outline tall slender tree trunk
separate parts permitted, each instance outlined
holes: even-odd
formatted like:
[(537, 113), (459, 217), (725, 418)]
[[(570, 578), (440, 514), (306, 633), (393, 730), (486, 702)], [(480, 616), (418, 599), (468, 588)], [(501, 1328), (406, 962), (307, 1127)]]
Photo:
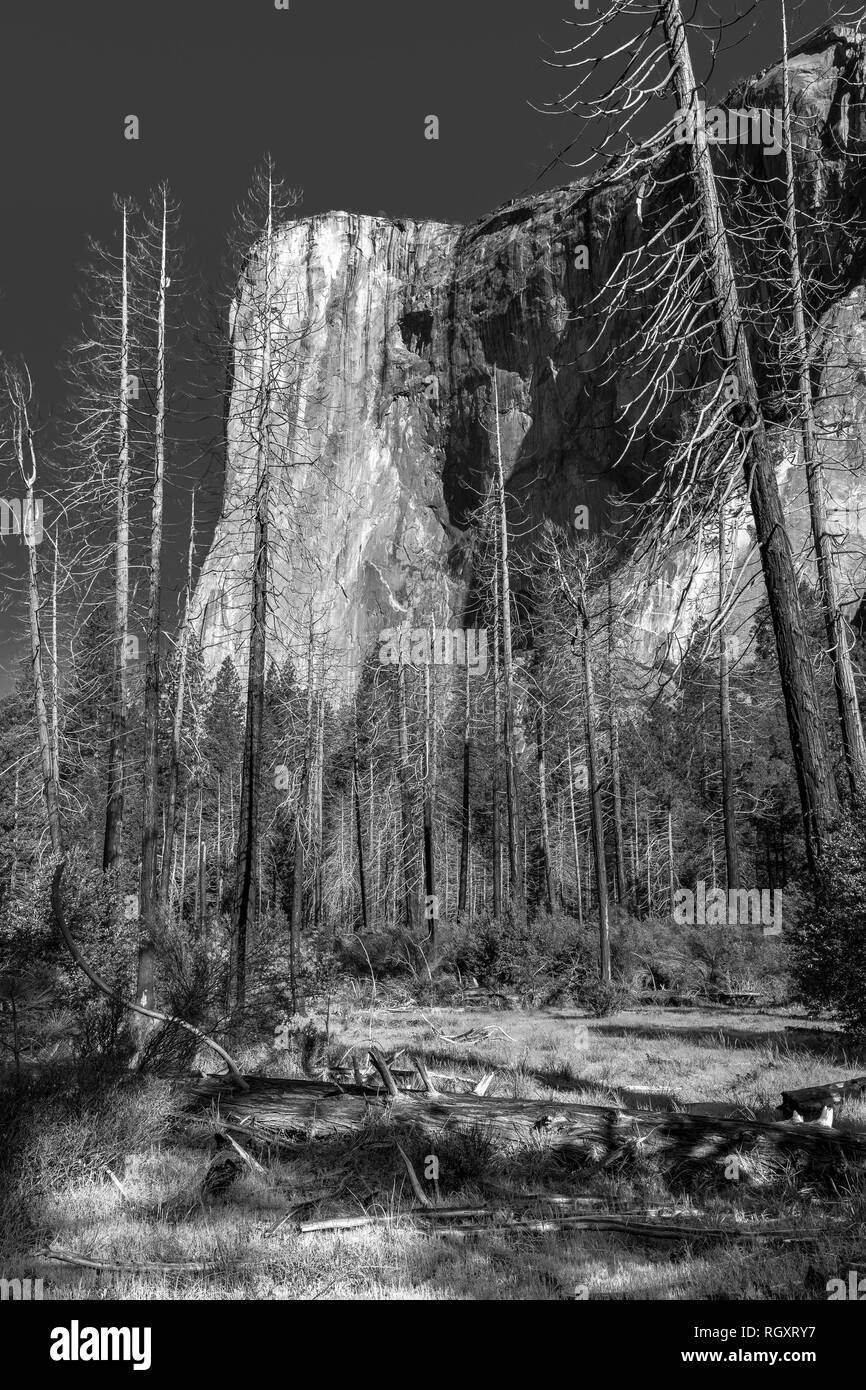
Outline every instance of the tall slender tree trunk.
[(583, 910), (581, 876), (581, 872), (574, 792), (574, 779), (571, 744), (569, 736), (567, 748), (569, 779), (570, 808), (574, 862), (577, 897), (578, 923), (583, 925)]
[(785, 5), (782, 0), (783, 56), (783, 136), (786, 160), (786, 205), (785, 228), (790, 267), (790, 279), (800, 421), (808, 492), (812, 535), (817, 565), (822, 612), (827, 633), (844, 758), (851, 792), (861, 800), (866, 800), (866, 748), (846, 625), (839, 600), (836, 567), (828, 525), (823, 464), (817, 446), (810, 376), (810, 358), (805, 321), (803, 288), (796, 218), (795, 185), (792, 141), (787, 29)]
[(719, 642), (719, 689), (723, 817), (726, 861), (727, 885), (728, 891), (740, 888), (739, 860), (736, 823), (736, 798), (732, 750), (731, 711), (728, 649), (726, 627), (722, 617), (724, 601), (724, 578), (727, 561), (725, 527), (725, 512), (723, 506), (719, 515), (718, 537), (719, 551), (719, 605), (720, 619)]
[(12, 860), (9, 878), (9, 887), (10, 893), (15, 891), (16, 886), (18, 859), (18, 835), (19, 813), (19, 780), (20, 770), (16, 764), (15, 773), (12, 844)]
[(590, 812), (599, 918), (599, 951), (601, 980), (608, 982), (611, 978), (608, 893), (605, 855), (601, 790), (597, 744), (594, 684), (590, 644), (589, 618), (584, 606), (583, 615), (582, 652), (586, 707), (587, 753), (590, 788)]
[[(143, 1007), (156, 1008), (155, 981), (156, 955), (153, 936), (158, 900), (157, 872), (158, 752), (160, 681), (161, 590), (161, 561), (165, 451), (165, 374), (167, 193), (163, 188), (159, 286), (157, 320), (157, 348), (155, 390), (155, 440), (152, 506), (144, 713), (144, 748), (140, 903), (140, 941), (138, 958), (136, 998)], [(153, 1022), (136, 1014), (136, 1032), (142, 1042)]]
[(668, 880), (670, 909), (673, 913), (675, 897), (675, 882), (676, 878), (675, 871), (672, 814), (673, 810), (669, 809), (667, 815), (668, 868)]
[(52, 583), (52, 646), (51, 669), (51, 729), (53, 776), (59, 795), (60, 771), (59, 748), (59, 675), (58, 652), (58, 611), (57, 607), (59, 555), (58, 529), (55, 525)]
[(352, 779), (354, 803), (358, 867), (359, 887), (361, 907), (362, 927), (365, 934), (369, 931), (367, 900), (367, 888), (365, 872), (362, 826), (360, 784), (358, 768), (357, 741), (355, 741), (353, 752)]
[[(35, 484), (37, 471), (35, 450), (23, 375), (18, 375), (6, 370), (6, 385), (13, 411), (14, 446), (18, 467), (25, 493), (24, 503), (29, 524), (22, 521), (22, 533), (27, 550), (28, 572), (28, 603), (31, 674), (37, 734), (43, 799), (53, 855), (60, 856), (63, 852), (61, 824), (46, 693), (44, 650), (41, 631), (39, 585), (38, 581)], [(16, 772), (16, 842), (17, 838), (17, 776)]]
[(197, 902), (198, 907), (196, 919), (196, 925), (199, 938), (203, 939), (205, 934), (207, 918), (207, 875), (208, 853), (207, 842), (200, 839), (199, 848), (198, 867)]
[(324, 685), (324, 648), (323, 646), (319, 667), (316, 704), (316, 718), (315, 775), (313, 852), (314, 888), (313, 921), (314, 929), (318, 930), (321, 919), (323, 899), (323, 787), (325, 690)]
[(199, 798), (195, 864), (195, 881), (193, 915), (193, 923), (198, 926), (200, 910), (200, 897), (199, 897), (201, 881), (200, 869), (202, 838), (203, 796), (203, 787), (199, 785)]
[(459, 917), (465, 912), (468, 880), (468, 861), (470, 846), (470, 787), (471, 765), (470, 684), (469, 663), (467, 659), (464, 672), (463, 748), (462, 778), (461, 849), (457, 912)]
[(650, 816), (646, 815), (646, 877), (647, 893), (648, 915), (651, 916), (653, 908), (653, 901), (651, 871)]
[(546, 734), (545, 701), (543, 693), (539, 696), (539, 702), (536, 721), (536, 741), (538, 776), (541, 831), (545, 886), (545, 899), (548, 912), (552, 913), (555, 899), (554, 877), (550, 841), (545, 753)]
[(790, 542), (760, 404), (731, 261), (727, 233), (721, 213), (710, 152), (687, 41), (679, 0), (658, 0), (671, 64), (672, 85), (681, 110), (693, 115), (695, 136), (689, 147), (704, 234), (708, 268), (723, 355), (737, 374), (740, 402), (737, 423), (749, 440), (744, 466), (747, 489), (750, 498), (777, 647), (778, 661), (801, 804), (807, 854), (813, 870), (825, 836), (838, 818), (839, 804), (820, 705), (817, 697)]
[(618, 722), (618, 705), (614, 672), (614, 647), (612, 585), (609, 578), (607, 590), (608, 610), (608, 624), (609, 729), (613, 802), (616, 884), (617, 896), (620, 905), (624, 905), (626, 897), (626, 879), (623, 829), (619, 731)]
[(499, 521), (497, 516), (494, 528), (494, 568), (493, 597), (494, 619), (493, 644), (493, 729), (492, 752), (492, 832), (493, 880), (493, 916), (498, 921), (502, 914), (502, 868), (500, 782), (499, 770), (500, 756), (501, 701), (500, 694), (500, 603)]
[(269, 173), (267, 215), (264, 241), (265, 273), (262, 362), (258, 391), (255, 510), (248, 675), (242, 776), (239, 797), (239, 827), (236, 860), (234, 931), (233, 995), (236, 1006), (242, 1008), (245, 1000), (247, 935), (249, 923), (255, 912), (255, 872), (259, 834), (260, 771), (266, 665), (266, 636), (269, 547), (271, 368), (272, 331), (271, 310), (273, 263), (273, 198)]
[(178, 920), (182, 923), (183, 919), (185, 900), (186, 872), (187, 835), (189, 800), (189, 788), (187, 784), (185, 792), (182, 847), (181, 856), (181, 864)]
[(524, 869), (520, 852), (520, 822), (515, 745), (514, 691), (507, 520), (507, 513), (501, 449), (497, 372), (494, 366), (494, 391), (496, 438), (496, 471), (499, 524), (503, 650), (506, 786), (509, 840), (510, 892), (514, 906), (521, 912), (525, 907)]
[(399, 737), (399, 755), (398, 778), (400, 787), (402, 846), (400, 861), (402, 865), (405, 927), (413, 940), (418, 940), (421, 933), (421, 918), (415, 881), (415, 859), (416, 831), (413, 814), (410, 779), (407, 700), (405, 666), (403, 643), (401, 639), (397, 679)]
[[(368, 860), (373, 884), (372, 901), (370, 905), (370, 923), (374, 930), (379, 920), (381, 881), (380, 867), (381, 845), (381, 833), (377, 834), (376, 806), (374, 792), (374, 776), (373, 757), (371, 752), (368, 764), (369, 808), (368, 831)], [(375, 863), (375, 870), (371, 869)]]
[(171, 888), (174, 862), (173, 854), (176, 831), (177, 801), (185, 695), (186, 673), (190, 631), (189, 621), (195, 541), (195, 491), (192, 493), (186, 579), (183, 604), (183, 612), (179, 642), (178, 672), (173, 721), (168, 783), (166, 818), (166, 838), (162, 864), (160, 891), (160, 902), (170, 911)]
[(427, 662), (425, 668), (425, 758), (423, 792), (423, 824), (425, 891), (425, 919), (429, 924), (428, 928), (431, 951), (435, 954), (437, 926), (436, 915), (438, 911), (435, 863), (434, 818), (436, 775), (435, 727), (435, 687), (433, 683), (435, 667), (432, 660), (435, 648), (435, 625), (432, 632), (431, 661)]
[(216, 910), (218, 916), (222, 911), (223, 881), (222, 837), (221, 784), (221, 775), (218, 770), (217, 777), (217, 827), (216, 831), (217, 885), (217, 895)]
[(118, 869), (122, 848), (127, 720), (127, 656), (129, 580), (129, 327), (128, 238), (128, 214), (124, 203), (122, 216), (120, 356), (118, 392), (118, 468), (116, 490), (115, 554), (114, 669), (108, 758), (106, 819), (103, 855), (103, 872), (109, 872)]

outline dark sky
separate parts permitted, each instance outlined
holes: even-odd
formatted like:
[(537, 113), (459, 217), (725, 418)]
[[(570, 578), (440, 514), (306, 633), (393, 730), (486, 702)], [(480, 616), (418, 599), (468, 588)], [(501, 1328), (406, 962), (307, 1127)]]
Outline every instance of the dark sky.
[[(56, 410), (61, 399), (60, 353), (77, 326), (72, 300), (89, 234), (108, 239), (113, 229), (112, 194), (125, 193), (143, 201), (149, 188), (165, 177), (181, 206), (183, 232), (196, 267), (205, 278), (214, 277), (235, 204), (244, 193), (252, 167), (269, 148), (289, 182), (304, 190), (299, 215), (335, 209), (468, 221), (529, 188), (566, 136), (564, 121), (535, 113), (528, 103), (555, 97), (558, 75), (542, 65), (545, 43), (563, 44), (563, 18), (576, 17), (572, 0), (289, 0), (290, 9), (277, 11), (270, 0), (4, 0), (0, 9), (0, 162), (0, 352), (27, 356), (45, 412)], [(779, 51), (777, 0), (759, 0), (755, 30), (747, 42), (721, 58), (709, 97), (721, 96), (735, 78), (775, 61)], [(807, 0), (791, 22), (795, 35), (822, 23), (835, 9), (825, 0)], [(132, 112), (140, 118), (140, 141), (123, 139), (123, 119)], [(440, 141), (424, 140), (424, 117), (434, 112), (440, 119)], [(8, 640), (0, 661), (0, 688), (16, 654)], [(539, 187), (568, 181), (568, 169), (546, 175)], [(717, 0), (726, 17), (748, 7)], [(10, 632), (6, 616), (0, 618), (0, 637)], [(7, 490), (9, 469), (0, 467)]]

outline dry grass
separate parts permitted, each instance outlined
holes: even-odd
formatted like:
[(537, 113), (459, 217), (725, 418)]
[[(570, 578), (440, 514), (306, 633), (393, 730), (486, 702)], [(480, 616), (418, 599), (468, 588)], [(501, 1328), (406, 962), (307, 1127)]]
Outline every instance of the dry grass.
[[(266, 1174), (245, 1173), (224, 1200), (204, 1209), (196, 1196), (209, 1159), (208, 1128), (178, 1116), (166, 1083), (151, 1082), (99, 1116), (72, 1121), (59, 1100), (34, 1100), (25, 1145), (27, 1164), (9, 1187), (0, 1272), (44, 1277), (47, 1296), (85, 1298), (561, 1299), (565, 1298), (702, 1299), (826, 1298), (826, 1282), (854, 1267), (866, 1207), (859, 1178), (839, 1177), (837, 1191), (791, 1163), (758, 1173), (745, 1154), (739, 1182), (726, 1181), (720, 1163), (681, 1182), (635, 1157), (612, 1168), (563, 1162), (540, 1144), (511, 1152), (496, 1148), (484, 1134), (413, 1139), (409, 1152), (419, 1174), (427, 1151), (439, 1158), (441, 1202), (454, 1206), (502, 1200), (502, 1193), (547, 1190), (596, 1196), (617, 1207), (657, 1205), (710, 1215), (787, 1216), (800, 1227), (815, 1223), (825, 1232), (815, 1246), (647, 1242), (604, 1233), (527, 1234), (492, 1231), (459, 1240), (421, 1230), (403, 1213), (414, 1200), (388, 1128), (373, 1122), (359, 1134), (260, 1155)], [(535, 1013), (479, 1013), (428, 1009), (346, 1014), (332, 1030), (331, 1054), (374, 1040), (386, 1050), (420, 1053), (431, 1071), (475, 1079), (495, 1070), (492, 1094), (686, 1109), (692, 1103), (744, 1108), (770, 1119), (782, 1090), (852, 1076), (865, 1069), (863, 1059), (840, 1052), (833, 1032), (799, 1033), (806, 1020), (781, 1014), (638, 1010), (595, 1021), (566, 1009)], [(35, 1260), (26, 1253), (48, 1245), (116, 1261), (211, 1261), (218, 1267), (206, 1274), (85, 1271)], [(303, 1219), (336, 1214), (390, 1213), (394, 1223), (335, 1233), (301, 1234), (292, 1220), (273, 1230), (282, 1215), (304, 1202)], [(243, 1068), (274, 1075), (285, 1069), (286, 1055), (264, 1046), (240, 1051)], [(505, 1029), (471, 1045), (443, 1040), (474, 1028)], [(846, 1111), (845, 1126), (865, 1124), (866, 1105)], [(832, 1234), (828, 1217), (843, 1215), (850, 1222), (847, 1234)], [(112, 1156), (122, 1195), (101, 1165)]]

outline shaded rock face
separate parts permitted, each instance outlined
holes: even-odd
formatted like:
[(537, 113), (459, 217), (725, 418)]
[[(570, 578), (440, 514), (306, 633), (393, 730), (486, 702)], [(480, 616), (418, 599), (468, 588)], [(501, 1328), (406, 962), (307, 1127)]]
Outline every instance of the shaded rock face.
[[(644, 384), (635, 370), (610, 373), (594, 298), (623, 255), (666, 210), (644, 204), (637, 180), (611, 175), (509, 204), (469, 228), (336, 212), (291, 222), (277, 232), (276, 277), (282, 308), (276, 335), (292, 364), (282, 408), (284, 445), (272, 481), (269, 655), (278, 661), (290, 653), (300, 668), (309, 624), (326, 637), (334, 692), (350, 693), (365, 657), (376, 651), (379, 631), (420, 612), (453, 627), (472, 621), (468, 518), (487, 490), (492, 470), (493, 372), (497, 371), (503, 460), (510, 498), (510, 529), (517, 546), (545, 517), (567, 526), (577, 505), (589, 507), (590, 529), (617, 533), (624, 515), (616, 500), (642, 490), (664, 446), (664, 430), (644, 434), (627, 449), (619, 414)], [(799, 198), (804, 209), (838, 205), (849, 226), (833, 243), (821, 241), (830, 289), (821, 310), (838, 339), (828, 376), (827, 420), (853, 414), (862, 428), (866, 406), (866, 296), (863, 292), (863, 179), (858, 166), (866, 150), (863, 46), (852, 30), (828, 30), (792, 56)], [(222, 515), (197, 588), (194, 614), (209, 665), (229, 656), (245, 671), (256, 459), (249, 389), (237, 366), (255, 376), (255, 304), (260, 301), (260, 266), (253, 254), (238, 293), (233, 326), (236, 368), (227, 412), (227, 471)], [(866, 538), (860, 483), (850, 475), (851, 445), (840, 445), (830, 479), (833, 501), (850, 535), (844, 561), (846, 597), (853, 603), (863, 599)], [(648, 598), (638, 645), (644, 658), (671, 620), (696, 557), (681, 555)], [(795, 546), (805, 546), (809, 529), (802, 472), (793, 454), (781, 464), (780, 480)], [(776, 68), (743, 85), (731, 104), (780, 107), (781, 77)], [(761, 179), (780, 171), (779, 157), (748, 146), (718, 153)], [(678, 621), (695, 621), (702, 588), (698, 582)], [(754, 542), (745, 526), (738, 543), (745, 554)], [(635, 327), (624, 315), (622, 337)]]

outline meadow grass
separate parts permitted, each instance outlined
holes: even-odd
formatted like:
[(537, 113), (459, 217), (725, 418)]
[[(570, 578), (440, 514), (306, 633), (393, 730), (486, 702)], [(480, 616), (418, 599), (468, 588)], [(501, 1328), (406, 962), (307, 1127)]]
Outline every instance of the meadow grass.
[[(245, 1172), (223, 1199), (203, 1206), (197, 1192), (211, 1155), (212, 1118), (183, 1114), (176, 1090), (165, 1080), (121, 1083), (102, 1107), (37, 1090), (18, 1100), (18, 1162), (5, 1167), (0, 1273), (44, 1278), (46, 1297), (149, 1299), (720, 1299), (826, 1298), (827, 1279), (846, 1276), (862, 1247), (866, 1202), (861, 1175), (841, 1168), (828, 1177), (788, 1160), (764, 1167), (743, 1154), (738, 1181), (726, 1181), (718, 1158), (685, 1176), (661, 1171), (637, 1151), (611, 1166), (565, 1158), (539, 1143), (507, 1148), (484, 1132), (401, 1138), (419, 1175), (429, 1153), (439, 1159), (439, 1199), (444, 1205), (504, 1205), (508, 1196), (547, 1191), (590, 1196), (618, 1209), (658, 1208), (708, 1220), (782, 1218), (820, 1232), (815, 1244), (647, 1241), (610, 1233), (491, 1231), (454, 1238), (422, 1230), (406, 1211), (415, 1201), (389, 1125), (374, 1119), (356, 1133), (318, 1139), (292, 1149), (255, 1148), (266, 1173)], [(493, 1070), (492, 1095), (668, 1109), (706, 1109), (772, 1119), (782, 1090), (850, 1077), (864, 1069), (863, 1058), (845, 1051), (830, 1025), (805, 1032), (806, 1019), (786, 1012), (633, 1009), (602, 1019), (585, 1018), (570, 1008), (489, 1013), (437, 1008), (356, 1009), (331, 1016), (330, 1060), (373, 1041), (405, 1067), (416, 1053), (438, 1077), (459, 1077), (458, 1090)], [(49, 1246), (121, 1263), (205, 1261), (216, 1265), (206, 1273), (84, 1270), (35, 1258), (32, 1251)], [(281, 1216), (302, 1202), (303, 1219), (369, 1213), (391, 1216), (390, 1224), (304, 1235)], [(261, 1043), (238, 1049), (243, 1070), (270, 1075), (287, 1074), (287, 1054)], [(866, 1127), (866, 1104), (847, 1107), (840, 1127)], [(477, 1041), (446, 1041), (470, 1030), (498, 1030)]]

